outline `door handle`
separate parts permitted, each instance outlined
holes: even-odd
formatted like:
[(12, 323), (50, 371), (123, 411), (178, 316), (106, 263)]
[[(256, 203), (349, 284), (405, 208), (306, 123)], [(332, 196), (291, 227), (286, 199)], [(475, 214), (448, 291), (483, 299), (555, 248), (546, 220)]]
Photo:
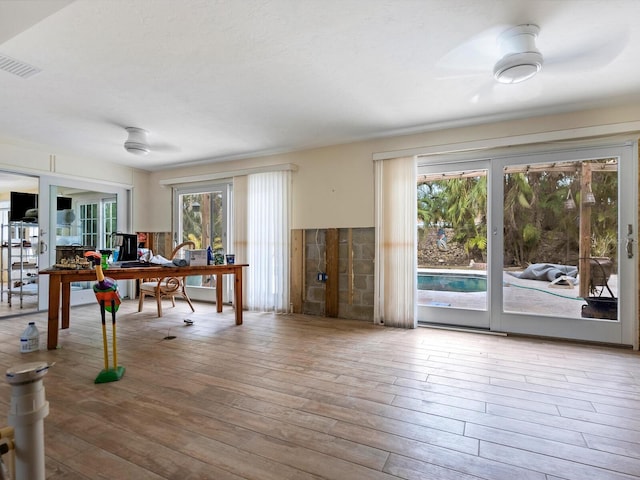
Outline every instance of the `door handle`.
[(626, 246), (627, 256), (629, 259), (633, 258), (633, 239), (627, 238), (626, 242)]

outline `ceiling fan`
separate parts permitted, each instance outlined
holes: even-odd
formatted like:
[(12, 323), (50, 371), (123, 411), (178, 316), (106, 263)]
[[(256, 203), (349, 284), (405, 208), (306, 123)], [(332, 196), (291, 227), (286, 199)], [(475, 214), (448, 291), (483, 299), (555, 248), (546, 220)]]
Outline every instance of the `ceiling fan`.
[(135, 155), (145, 156), (151, 152), (176, 152), (180, 150), (176, 146), (164, 143), (150, 143), (149, 138), (149, 131), (138, 127), (124, 127), (128, 135), (124, 143), (124, 147), (126, 151)]
[(498, 82), (508, 84), (518, 83), (530, 79), (542, 69), (543, 65), (543, 56), (536, 47), (535, 41), (540, 30), (539, 26), (532, 24), (522, 24), (504, 31), (499, 35), (498, 42), (503, 56), (495, 64), (493, 70), (494, 77)]
[(128, 133), (128, 137), (124, 143), (124, 147), (127, 152), (137, 155), (146, 155), (150, 152), (150, 148), (147, 136), (149, 132), (141, 128), (133, 127), (125, 127), (125, 129)]
[[(452, 79), (473, 76), (487, 77), (492, 74), (494, 81), (500, 84), (512, 84), (524, 82), (542, 71), (557, 74), (568, 74), (580, 71), (594, 71), (607, 65), (621, 53), (628, 42), (628, 34), (623, 28), (615, 32), (595, 32), (579, 25), (567, 36), (566, 32), (560, 32), (557, 27), (541, 34), (542, 30), (538, 25), (531, 23), (524, 23), (516, 25), (498, 25), (484, 31), (468, 39), (447, 52), (436, 64), (439, 79)], [(545, 43), (543, 49), (538, 49), (537, 40), (544, 34)]]

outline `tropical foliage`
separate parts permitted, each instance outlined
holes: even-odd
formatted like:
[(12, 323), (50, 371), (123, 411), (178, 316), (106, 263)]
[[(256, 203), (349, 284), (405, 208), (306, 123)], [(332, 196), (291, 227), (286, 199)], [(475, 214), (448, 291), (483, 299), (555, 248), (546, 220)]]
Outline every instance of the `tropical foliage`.
[[(533, 169), (512, 167), (503, 174), (504, 198), (504, 265), (524, 266), (530, 263), (544, 262), (557, 263), (561, 256), (564, 263), (575, 264), (579, 256), (579, 208), (571, 208), (574, 197), (577, 207), (583, 200), (580, 190), (580, 178), (582, 162), (568, 162), (541, 169)], [(469, 257), (486, 256), (487, 246), (487, 228), (485, 215), (487, 204), (487, 177), (483, 175), (474, 176), (452, 175), (449, 179), (442, 178), (420, 181), (417, 188), (418, 216), (423, 227), (451, 227), (455, 232), (453, 240), (464, 246)], [(597, 167), (605, 165), (610, 160), (589, 160), (593, 172), (589, 187), (592, 191), (594, 203), (590, 207), (592, 250), (589, 255), (615, 258), (617, 251), (617, 174)], [(553, 252), (555, 261), (547, 258)], [(548, 245), (552, 241), (558, 245)]]
[(215, 193), (198, 193), (194, 194), (187, 194), (181, 195), (182, 203), (182, 241), (194, 241), (196, 249), (205, 249), (210, 245), (214, 250), (222, 248), (222, 203), (221, 196)]
[(486, 176), (480, 175), (473, 177), (444, 179), (427, 182), (423, 182), (418, 185), (418, 217), (425, 226), (442, 226), (454, 228), (455, 234), (451, 240), (463, 245), (468, 256), (479, 256), (485, 259), (487, 244), (486, 206), (487, 196), (487, 189)]

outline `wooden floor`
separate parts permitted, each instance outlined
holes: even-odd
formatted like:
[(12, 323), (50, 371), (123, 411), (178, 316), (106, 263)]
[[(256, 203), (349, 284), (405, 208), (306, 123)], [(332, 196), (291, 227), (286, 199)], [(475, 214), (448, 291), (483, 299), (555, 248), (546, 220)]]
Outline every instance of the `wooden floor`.
[[(59, 350), (20, 354), (18, 338), (28, 321), (35, 319), (42, 333), (41, 344), (45, 346), (46, 314), (0, 320), (0, 368), (38, 360), (56, 362), (44, 379), (51, 414), (45, 419), (47, 480), (120, 479), (232, 480), (335, 479), (543, 480), (640, 479), (640, 355), (629, 350), (431, 329), (404, 330), (373, 326), (369, 323), (306, 316), (245, 313), (244, 326), (235, 326), (231, 307), (217, 315), (212, 306), (198, 304), (194, 315), (183, 304), (167, 309), (162, 319), (155, 318), (152, 304), (141, 314), (135, 313), (135, 302), (126, 301), (118, 313), (119, 363), (127, 368), (121, 381), (96, 385), (93, 381), (104, 365), (97, 304), (72, 309), (71, 328), (61, 332)], [(0, 383), (0, 408), (8, 413), (10, 386)]]

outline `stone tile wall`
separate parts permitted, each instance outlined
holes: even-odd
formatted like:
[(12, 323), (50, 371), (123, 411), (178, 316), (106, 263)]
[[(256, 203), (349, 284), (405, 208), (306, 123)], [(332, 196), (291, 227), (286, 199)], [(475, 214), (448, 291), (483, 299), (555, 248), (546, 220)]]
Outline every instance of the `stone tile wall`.
[[(349, 229), (339, 229), (339, 317), (343, 318), (373, 321), (374, 288), (375, 230), (371, 228), (352, 228), (352, 259), (353, 271), (351, 276), (349, 271)], [(326, 271), (325, 255), (326, 249), (326, 230), (322, 229), (318, 230), (305, 230), (305, 281), (306, 287), (303, 305), (303, 312), (307, 314), (325, 316), (325, 283), (317, 279), (317, 273)], [(351, 295), (349, 288), (351, 282)]]

